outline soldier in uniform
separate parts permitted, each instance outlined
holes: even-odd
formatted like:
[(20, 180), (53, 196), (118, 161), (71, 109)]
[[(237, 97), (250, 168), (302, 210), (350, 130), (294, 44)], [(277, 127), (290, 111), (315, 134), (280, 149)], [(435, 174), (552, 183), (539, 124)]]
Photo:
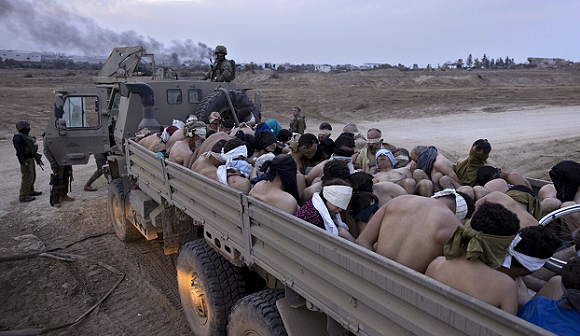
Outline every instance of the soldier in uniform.
[(213, 82), (231, 82), (235, 77), (235, 69), (233, 64), (224, 57), (227, 55), (227, 50), (225, 46), (218, 45), (215, 50), (216, 59), (211, 67), (210, 71), (208, 73), (203, 79), (209, 79)]
[(304, 134), (304, 132), (306, 128), (306, 119), (301, 113), (301, 109), (298, 107), (294, 107), (292, 110), (293, 114), (293, 118), (294, 117), (290, 123), (289, 128), (291, 132), (295, 133)]
[(38, 147), (35, 137), (29, 135), (31, 129), (29, 121), (21, 121), (16, 122), (16, 128), (18, 132), (13, 138), (13, 144), (16, 150), (16, 155), (20, 164), (20, 169), (22, 176), (19, 198), (20, 202), (29, 202), (35, 200), (35, 196), (40, 196), (42, 192), (33, 190), (36, 177), (36, 162), (42, 165), (41, 155), (37, 153)]
[(103, 175), (103, 167), (107, 162), (107, 153), (100, 153), (98, 154), (94, 154), (94, 157), (97, 167), (96, 171), (94, 172), (85, 185), (84, 188), (85, 191), (97, 191), (97, 188), (93, 187), (92, 184), (94, 182), (101, 176)]
[(44, 139), (44, 154), (49, 162), (53, 173), (51, 176), (51, 185), (53, 186), (53, 190), (51, 190), (51, 196), (50, 203), (52, 206), (59, 207), (61, 206), (61, 201), (74, 201), (75, 199), (67, 195), (71, 181), (73, 180), (73, 172), (72, 165), (59, 165), (53, 155), (50, 151), (46, 143), (46, 136)]

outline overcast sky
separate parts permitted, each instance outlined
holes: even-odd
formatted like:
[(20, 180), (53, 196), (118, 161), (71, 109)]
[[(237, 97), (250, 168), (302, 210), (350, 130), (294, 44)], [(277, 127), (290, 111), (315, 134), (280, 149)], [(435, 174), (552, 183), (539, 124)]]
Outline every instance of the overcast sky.
[(562, 58), (576, 62), (580, 61), (580, 0), (547, 0), (419, 0), (413, 1), (381, 0), (220, 0), (0, 0), (0, 49), (64, 52), (68, 54), (93, 54), (108, 55), (114, 46), (139, 42), (153, 49), (179, 52), (182, 58), (187, 52), (203, 58), (209, 49), (221, 44), (228, 48), (228, 57), (239, 63), (250, 62), (341, 64), (382, 63), (427, 66), (466, 58), (469, 54), (481, 59), (484, 53), (491, 59), (510, 57), (518, 63), (525, 63), (528, 57)]

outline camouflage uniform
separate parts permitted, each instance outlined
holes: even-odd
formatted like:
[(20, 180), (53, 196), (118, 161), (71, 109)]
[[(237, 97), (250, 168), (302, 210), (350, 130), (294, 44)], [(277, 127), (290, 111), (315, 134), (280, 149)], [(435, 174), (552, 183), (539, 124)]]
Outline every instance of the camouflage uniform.
[(210, 70), (204, 79), (209, 79), (213, 82), (231, 82), (235, 77), (235, 70), (232, 63), (225, 58), (225, 55), (227, 55), (227, 49), (223, 46), (217, 46), (214, 53), (217, 55), (216, 59)]
[(54, 157), (46, 145), (46, 139), (45, 137), (44, 148), (44, 153), (50, 165), (54, 175), (56, 176), (55, 185), (53, 186), (56, 190), (55, 194), (56, 198), (53, 203), (58, 204), (62, 198), (68, 198), (67, 194), (69, 190), (70, 183), (72, 180), (72, 165), (59, 165)]
[(29, 135), (30, 129), (30, 124), (25, 121), (19, 121), (16, 126), (18, 133), (13, 136), (13, 144), (16, 151), (16, 155), (20, 164), (20, 169), (22, 176), (19, 198), (20, 201), (28, 201), (33, 200), (35, 195), (40, 193), (34, 191), (34, 185), (36, 178), (36, 159), (38, 147), (35, 137)]
[(289, 129), (294, 133), (304, 134), (304, 132), (306, 128), (306, 118), (301, 115), (297, 115), (290, 123)]

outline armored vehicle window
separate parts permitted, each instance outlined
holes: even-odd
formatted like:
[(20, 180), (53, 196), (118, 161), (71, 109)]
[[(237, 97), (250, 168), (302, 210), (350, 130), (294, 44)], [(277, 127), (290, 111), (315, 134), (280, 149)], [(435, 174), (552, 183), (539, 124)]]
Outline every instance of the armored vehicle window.
[(115, 91), (113, 96), (112, 103), (110, 109), (118, 109), (119, 107), (120, 98), (121, 96), (119, 90)]
[(168, 89), (167, 92), (167, 103), (170, 104), (181, 104), (182, 102), (182, 93), (181, 89)]
[(201, 93), (201, 89), (189, 89), (188, 92), (188, 102), (192, 104), (199, 103), (200, 101)]
[(67, 128), (92, 128), (99, 127), (100, 119), (98, 108), (98, 97), (67, 97), (64, 103), (63, 108), (64, 112), (63, 119), (65, 119)]

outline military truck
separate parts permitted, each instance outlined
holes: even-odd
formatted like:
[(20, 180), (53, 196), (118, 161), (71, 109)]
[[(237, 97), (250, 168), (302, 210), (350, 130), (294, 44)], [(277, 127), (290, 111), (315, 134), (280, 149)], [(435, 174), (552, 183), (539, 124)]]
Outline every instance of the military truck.
[[(136, 81), (128, 72), (106, 85), (102, 77), (93, 89), (69, 89), (55, 91), (55, 110), (47, 129), (48, 145), (62, 165), (86, 163), (90, 154), (108, 152), (108, 209), (112, 225), (118, 238), (124, 242), (137, 239), (162, 240), (166, 254), (177, 253), (177, 277), (182, 306), (193, 334), (198, 336), (223, 335), (239, 336), (246, 335), (274, 336), (283, 335), (523, 335), (551, 335), (547, 331), (350, 242), (333, 235), (250, 196), (174, 163), (140, 145), (134, 138), (138, 128), (169, 125), (172, 119), (183, 118), (194, 110), (202, 119), (210, 106), (218, 108), (225, 117), (236, 118), (243, 109), (250, 110), (259, 121), (259, 97), (253, 102), (232, 84), (176, 80), (162, 77)], [(243, 97), (242, 104), (235, 104), (236, 96)], [(179, 99), (177, 89), (183, 98)]]

